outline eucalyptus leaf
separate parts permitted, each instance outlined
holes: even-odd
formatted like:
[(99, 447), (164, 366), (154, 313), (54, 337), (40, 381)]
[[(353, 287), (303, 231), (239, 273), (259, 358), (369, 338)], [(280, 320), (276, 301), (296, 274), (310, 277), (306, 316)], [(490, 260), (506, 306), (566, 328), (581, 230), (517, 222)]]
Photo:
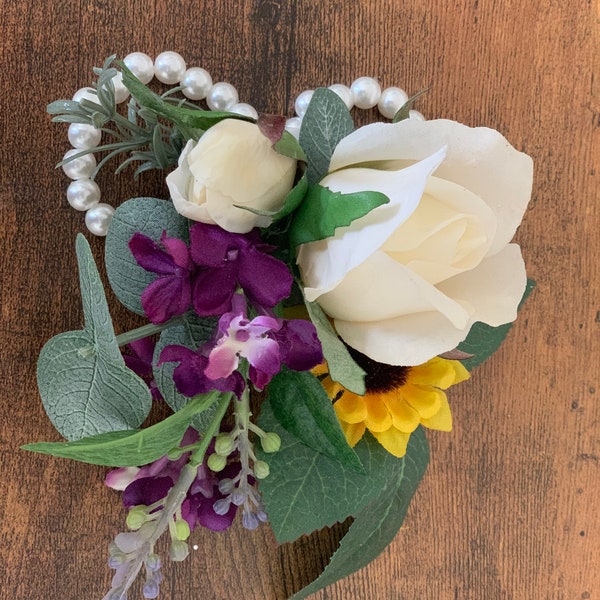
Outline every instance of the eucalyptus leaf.
[(101, 280), (88, 244), (84, 237), (79, 233), (76, 243), (85, 326), (82, 331), (73, 331), (57, 335), (46, 343), (42, 350), (38, 361), (37, 376), (39, 390), (47, 414), (59, 432), (67, 439), (74, 440), (97, 434), (138, 427), (146, 417), (151, 407), (151, 394), (145, 382), (125, 366), (114, 332)]
[(315, 302), (304, 301), (310, 318), (316, 329), (328, 367), (331, 378), (340, 383), (347, 389), (359, 395), (365, 395), (365, 385), (364, 381), (365, 371), (354, 361), (345, 345), (338, 336), (321, 307)]
[[(472, 357), (461, 361), (467, 370), (471, 370), (481, 364), (496, 352), (506, 337), (513, 323), (508, 323), (497, 327), (493, 327), (484, 323), (476, 322), (471, 328), (466, 339), (458, 345), (457, 350), (473, 355)], [(535, 286), (535, 281), (528, 279), (523, 297), (520, 302), (519, 310)]]
[(337, 228), (348, 226), (355, 220), (364, 216), (379, 206), (389, 203), (389, 198), (382, 193), (373, 191), (363, 191), (346, 194), (332, 191), (325, 187), (318, 185), (312, 185), (294, 217), (290, 232), (290, 238), (292, 246), (313, 242), (333, 236)]
[(340, 141), (354, 130), (354, 124), (346, 105), (334, 92), (326, 88), (317, 88), (313, 94), (310, 102), (302, 121), (299, 137), (300, 144), (306, 154), (308, 166), (306, 175), (310, 184), (314, 184), (327, 174), (332, 154), (335, 148)]
[(195, 397), (181, 410), (152, 426), (141, 430), (132, 430), (116, 431), (85, 438), (74, 442), (56, 442), (26, 444), (22, 449), (93, 464), (115, 467), (138, 466), (150, 463), (164, 455), (179, 444), (194, 415), (214, 409), (215, 402), (218, 397), (218, 391)]
[(364, 469), (357, 455), (347, 442), (333, 408), (331, 400), (318, 380), (310, 372), (298, 372), (284, 369), (273, 378), (267, 389), (267, 397), (274, 415), (282, 427), (307, 446), (337, 461), (349, 469), (364, 473)]
[(292, 596), (289, 600), (302, 600), (311, 594), (351, 574), (370, 563), (382, 552), (396, 536), (403, 522), (413, 496), (425, 472), (429, 459), (429, 451), (425, 435), (421, 427), (411, 434), (405, 457), (400, 460), (402, 464), (399, 472), (389, 479), (389, 483), (378, 497), (360, 511), (346, 534), (342, 539), (340, 546), (323, 572), (316, 580)]
[(175, 211), (171, 202), (154, 198), (134, 198), (120, 205), (114, 213), (105, 241), (105, 261), (109, 282), (115, 294), (121, 303), (130, 310), (140, 315), (144, 314), (141, 302), (141, 295), (144, 290), (157, 276), (138, 265), (129, 248), (128, 244), (134, 233), (139, 232), (158, 242), (164, 230), (171, 237), (177, 237), (187, 242), (189, 235), (189, 222)]
[[(197, 349), (212, 337), (218, 324), (215, 317), (203, 318), (199, 317), (191, 311), (179, 319), (178, 324), (163, 331), (155, 347), (153, 365), (154, 379), (165, 401), (175, 411), (179, 411), (190, 403), (190, 398), (180, 393), (177, 389), (173, 380), (173, 373), (178, 363), (163, 363), (157, 366), (161, 352), (167, 345), (181, 345), (193, 350)], [(200, 432), (205, 431), (217, 407), (216, 406), (197, 415), (191, 423)]]
[(269, 403), (264, 402), (257, 422), (263, 430), (278, 433), (282, 442), (280, 450), (272, 455), (258, 449), (258, 457), (269, 464), (271, 474), (260, 482), (260, 489), (273, 530), (278, 543), (291, 541), (302, 535), (344, 520), (350, 515), (356, 514), (369, 503), (378, 497), (389, 481), (397, 479), (403, 463), (386, 451), (369, 433), (354, 448), (365, 469), (365, 473), (359, 473), (348, 468), (305, 445), (282, 427), (275, 417)]

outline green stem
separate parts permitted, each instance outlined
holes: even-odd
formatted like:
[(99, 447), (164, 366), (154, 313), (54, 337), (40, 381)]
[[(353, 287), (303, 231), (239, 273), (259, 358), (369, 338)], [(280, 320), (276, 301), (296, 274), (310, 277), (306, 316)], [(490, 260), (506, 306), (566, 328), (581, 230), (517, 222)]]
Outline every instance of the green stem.
[(117, 342), (120, 347), (130, 343), (158, 333), (170, 327), (180, 324), (182, 321), (181, 317), (176, 317), (162, 324), (156, 324), (150, 323), (133, 330), (121, 334), (116, 337)]
[(210, 443), (217, 432), (233, 395), (230, 391), (222, 395), (214, 415), (198, 446), (198, 449), (190, 456), (189, 464), (193, 466), (198, 466), (203, 462), (206, 451)]

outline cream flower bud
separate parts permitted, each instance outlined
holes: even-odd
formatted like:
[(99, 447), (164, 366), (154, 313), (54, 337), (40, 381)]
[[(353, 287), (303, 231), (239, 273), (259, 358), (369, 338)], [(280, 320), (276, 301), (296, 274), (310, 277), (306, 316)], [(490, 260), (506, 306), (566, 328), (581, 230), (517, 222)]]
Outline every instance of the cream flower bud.
[(197, 142), (189, 141), (179, 159), (179, 167), (166, 178), (175, 209), (184, 216), (192, 220), (218, 225), (229, 232), (246, 233), (255, 227), (266, 227), (272, 222), (270, 217), (257, 214), (244, 208), (268, 212), (275, 212), (280, 209), (286, 196), (293, 186), (297, 161), (276, 152), (256, 124), (229, 117), (211, 127)]

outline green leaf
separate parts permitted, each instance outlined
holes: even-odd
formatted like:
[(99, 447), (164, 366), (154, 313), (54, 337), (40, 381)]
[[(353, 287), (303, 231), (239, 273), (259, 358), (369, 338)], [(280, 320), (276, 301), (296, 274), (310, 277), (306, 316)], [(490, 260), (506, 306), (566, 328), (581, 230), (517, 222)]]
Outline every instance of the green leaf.
[(189, 234), (189, 221), (175, 211), (171, 202), (154, 198), (134, 198), (123, 203), (116, 210), (111, 221), (105, 244), (105, 261), (109, 282), (115, 294), (121, 303), (130, 310), (141, 315), (145, 314), (141, 305), (141, 295), (144, 290), (157, 276), (138, 265), (129, 248), (128, 244), (134, 233), (139, 232), (157, 241), (161, 238), (162, 231), (166, 231), (168, 236), (188, 240)]
[(318, 380), (310, 372), (298, 372), (285, 369), (273, 378), (267, 389), (267, 397), (274, 415), (282, 427), (310, 448), (337, 461), (349, 469), (364, 473), (364, 468), (355, 452), (348, 444), (337, 419), (331, 400)]
[(411, 436), (405, 457), (401, 459), (402, 467), (390, 481), (379, 497), (363, 508), (356, 516), (353, 523), (347, 533), (342, 539), (340, 546), (323, 572), (316, 580), (292, 596), (289, 600), (302, 600), (311, 594), (349, 575), (368, 564), (378, 556), (396, 536), (405, 518), (408, 507), (423, 476), (429, 459), (428, 445), (422, 428), (418, 428)]
[[(466, 339), (457, 346), (458, 350), (474, 355), (473, 357), (461, 361), (467, 370), (471, 370), (485, 361), (498, 349), (506, 337), (513, 323), (508, 323), (497, 327), (493, 327), (484, 323), (476, 322), (471, 328)], [(519, 310), (524, 302), (535, 287), (535, 281), (528, 279), (524, 294), (519, 305)]]
[(410, 118), (410, 110), (412, 110), (415, 101), (421, 96), (427, 92), (430, 88), (429, 87), (418, 92), (409, 98), (400, 108), (396, 113), (392, 119), (392, 123), (396, 123), (403, 120)]
[(331, 378), (340, 383), (347, 389), (359, 395), (364, 395), (366, 390), (364, 380), (365, 372), (352, 358), (348, 350), (335, 332), (322, 308), (315, 302), (304, 301), (310, 318), (317, 330), (318, 336), (322, 346), (324, 356), (327, 362)]
[(308, 163), (307, 176), (310, 184), (314, 184), (327, 174), (332, 154), (335, 148), (340, 141), (354, 130), (354, 124), (347, 107), (337, 94), (326, 88), (318, 88), (314, 93), (302, 121), (299, 137), (300, 144), (306, 154)]
[[(153, 365), (157, 364), (162, 350), (169, 345), (180, 345), (195, 350), (210, 339), (216, 330), (217, 321), (214, 317), (201, 318), (190, 312), (182, 317), (180, 323), (163, 331), (155, 347)], [(173, 373), (178, 363), (169, 362), (154, 367), (153, 372), (155, 381), (165, 401), (175, 411), (179, 411), (190, 403), (190, 398), (180, 393), (177, 389), (173, 380)], [(200, 433), (205, 431), (216, 409), (216, 405), (210, 409), (198, 414), (191, 423)]]
[(76, 243), (85, 326), (84, 330), (67, 332), (56, 336), (47, 342), (42, 350), (38, 361), (37, 376), (39, 390), (47, 414), (59, 432), (67, 439), (74, 440), (96, 434), (137, 427), (144, 421), (151, 407), (151, 397), (149, 389), (142, 379), (126, 367), (116, 340), (101, 280), (88, 244), (84, 237), (79, 233)]
[(133, 74), (121, 61), (117, 62), (123, 74), (123, 82), (133, 96), (141, 106), (146, 107), (176, 124), (185, 139), (195, 139), (199, 138), (199, 132), (194, 130), (205, 130), (222, 120), (226, 118), (235, 118), (253, 122), (254, 119), (233, 113), (216, 111), (207, 111), (177, 106), (169, 103), (153, 92), (138, 79)]
[(337, 228), (348, 226), (353, 221), (364, 216), (377, 207), (389, 203), (389, 198), (382, 193), (371, 191), (363, 191), (346, 194), (335, 192), (319, 185), (312, 185), (309, 189), (292, 222), (290, 237), (293, 246), (316, 241), (333, 236)]
[(209, 394), (195, 397), (186, 407), (153, 426), (140, 430), (130, 430), (110, 432), (72, 442), (54, 443), (36, 443), (25, 445), (22, 449), (93, 464), (115, 467), (138, 466), (147, 464), (159, 458), (178, 445), (195, 414), (213, 407), (218, 396), (218, 391)]
[(369, 433), (356, 445), (355, 450), (365, 469), (365, 473), (359, 473), (348, 468), (305, 445), (284, 429), (275, 417), (269, 403), (264, 402), (257, 424), (264, 430), (276, 432), (281, 438), (282, 444), (280, 450), (273, 454), (267, 454), (258, 448), (258, 457), (270, 465), (270, 475), (260, 482), (260, 489), (272, 527), (278, 543), (295, 540), (299, 536), (343, 520), (349, 516), (357, 513), (367, 504), (378, 497), (389, 481), (398, 477), (402, 462), (387, 452)]
[(306, 162), (307, 158), (305, 152), (297, 139), (287, 131), (284, 131), (280, 140), (275, 143), (274, 148), (281, 155), (300, 161)]
[(272, 218), (274, 222), (279, 220), (287, 216), (295, 210), (301, 203), (309, 187), (305, 175), (304, 175), (287, 195), (281, 208), (277, 211), (270, 211), (257, 209), (242, 205), (233, 205), (237, 208), (251, 212), (258, 215), (270, 217)]

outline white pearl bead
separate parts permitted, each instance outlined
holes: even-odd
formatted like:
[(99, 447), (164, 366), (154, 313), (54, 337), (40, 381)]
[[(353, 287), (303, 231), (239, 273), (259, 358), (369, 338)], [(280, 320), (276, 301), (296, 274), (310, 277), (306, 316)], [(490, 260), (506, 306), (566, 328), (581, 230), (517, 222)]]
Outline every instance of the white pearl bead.
[(369, 77), (361, 77), (352, 82), (351, 89), (355, 106), (361, 109), (369, 109), (374, 107), (378, 103), (381, 93), (381, 87), (376, 79)]
[(234, 86), (229, 83), (223, 82), (218, 82), (213, 85), (210, 90), (206, 100), (210, 109), (216, 111), (226, 111), (239, 102), (239, 98), (238, 93)]
[(118, 73), (113, 77), (112, 82), (114, 87), (115, 101), (117, 105), (125, 101), (129, 96), (129, 91), (123, 82), (123, 77), (122, 73)]
[(181, 78), (182, 93), (188, 98), (194, 100), (202, 100), (207, 96), (213, 84), (212, 77), (205, 69), (198, 67), (193, 67), (186, 70), (182, 79)]
[(287, 131), (297, 139), (299, 138), (300, 128), (301, 128), (302, 120), (300, 117), (292, 117), (287, 119), (285, 127), (286, 131)]
[(79, 211), (85, 211), (97, 205), (100, 200), (100, 188), (95, 182), (90, 179), (80, 179), (72, 182), (69, 186), (66, 193), (67, 199), (70, 205), (75, 209)]
[(378, 104), (379, 111), (385, 118), (392, 119), (398, 111), (408, 100), (408, 96), (405, 91), (397, 87), (389, 87), (382, 91)]
[(409, 118), (414, 120), (425, 121), (426, 119), (424, 115), (420, 112), (416, 110), (412, 109), (409, 112)]
[(233, 113), (253, 118), (254, 119), (258, 119), (258, 114), (256, 110), (250, 105), (246, 103), (237, 103), (228, 110)]
[(106, 236), (110, 222), (115, 211), (113, 207), (107, 204), (101, 203), (88, 210), (85, 216), (85, 223), (89, 231), (95, 235), (100, 236)]
[(314, 93), (314, 90), (305, 90), (299, 94), (295, 101), (294, 107), (297, 115), (301, 118), (305, 115), (306, 111)]
[(166, 51), (157, 56), (154, 63), (154, 71), (155, 75), (162, 83), (169, 84), (174, 84), (179, 82), (183, 77), (186, 70), (186, 63), (182, 56), (176, 52), (170, 51)]
[(68, 137), (69, 141), (74, 148), (81, 149), (88, 149), (97, 147), (101, 139), (102, 132), (91, 125), (79, 123), (71, 123), (68, 129)]
[(349, 110), (353, 109), (354, 103), (352, 92), (348, 86), (341, 84), (334, 84), (328, 87), (332, 91), (343, 101)]
[(97, 95), (96, 90), (90, 87), (85, 87), (87, 88), (82, 88), (76, 91), (72, 99), (77, 102), (79, 102), (84, 99), (88, 100), (97, 104), (100, 103)]
[(151, 57), (144, 53), (138, 52), (134, 52), (127, 55), (123, 61), (128, 68), (142, 83), (147, 84), (154, 78), (154, 62)]
[[(90, 153), (75, 159), (63, 165), (62, 168), (67, 177), (74, 180), (88, 178), (90, 177), (96, 167), (96, 160), (93, 154)], [(65, 153), (63, 160), (81, 152), (81, 149), (71, 149)]]

